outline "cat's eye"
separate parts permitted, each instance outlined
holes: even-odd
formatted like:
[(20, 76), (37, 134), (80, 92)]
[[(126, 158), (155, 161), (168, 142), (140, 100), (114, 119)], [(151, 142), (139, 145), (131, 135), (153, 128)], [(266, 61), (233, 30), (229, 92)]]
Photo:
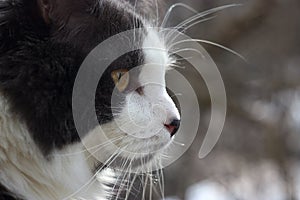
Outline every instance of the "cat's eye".
[(111, 76), (115, 84), (115, 85), (120, 92), (123, 92), (127, 87), (129, 83), (129, 73), (127, 69), (119, 69), (115, 70), (111, 72)]

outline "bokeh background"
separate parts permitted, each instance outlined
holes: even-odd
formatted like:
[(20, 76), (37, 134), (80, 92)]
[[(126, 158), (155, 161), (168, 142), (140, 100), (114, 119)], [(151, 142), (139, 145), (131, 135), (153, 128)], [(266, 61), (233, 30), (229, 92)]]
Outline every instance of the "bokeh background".
[[(208, 45), (202, 44), (212, 57), (220, 70), (226, 89), (228, 101), (228, 111), (224, 129), (220, 139), (211, 153), (204, 159), (198, 159), (199, 149), (204, 138), (210, 116), (210, 99), (204, 82), (187, 68), (185, 72), (198, 92), (201, 111), (201, 125), (196, 139), (193, 144), (183, 156), (173, 164), (165, 169), (165, 192), (168, 200), (296, 200), (300, 199), (300, 56), (300, 0), (294, 0), (189, 0), (167, 0), (167, 7), (179, 2), (187, 4), (200, 12), (219, 6), (234, 3), (242, 3), (243, 6), (227, 9), (217, 13), (216, 18), (196, 25), (185, 33), (191, 37), (208, 40), (224, 45), (238, 52), (246, 58), (248, 63), (236, 56), (224, 50)], [(183, 8), (177, 8), (173, 12), (168, 22), (168, 26), (174, 26), (194, 14)]]

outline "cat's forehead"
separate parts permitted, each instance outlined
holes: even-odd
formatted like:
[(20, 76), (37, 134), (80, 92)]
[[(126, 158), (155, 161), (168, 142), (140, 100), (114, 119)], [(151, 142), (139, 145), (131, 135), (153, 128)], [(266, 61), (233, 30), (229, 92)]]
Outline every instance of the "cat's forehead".
[[(130, 78), (128, 84), (126, 88), (125, 93), (130, 92), (142, 87), (146, 90), (155, 85), (161, 88), (165, 88), (165, 74), (167, 69), (169, 69), (169, 66), (172, 62), (165, 44), (163, 38), (160, 34), (158, 30), (154, 28), (144, 28), (142, 32), (143, 35), (139, 39), (140, 46), (135, 50), (122, 55), (111, 64), (107, 72), (107, 75), (102, 78), (103, 81), (102, 86), (105, 81), (107, 81), (111, 83), (110, 87), (115, 87), (111, 80), (111, 74), (117, 71), (126, 69), (129, 73)], [(130, 42), (137, 41), (135, 40)]]
[(164, 79), (165, 73), (167, 68), (171, 62), (171, 58), (170, 57), (164, 41), (163, 38), (157, 30), (152, 28), (148, 28), (146, 32), (146, 35), (142, 44), (143, 53), (144, 59), (144, 64), (139, 75), (141, 82), (145, 83), (149, 82), (161, 84), (165, 85), (165, 77)]
[(165, 71), (167, 70), (169, 66), (172, 62), (172, 58), (170, 56), (167, 48), (165, 44), (164, 39), (156, 28), (151, 27), (145, 27), (139, 30), (140, 35), (139, 40), (131, 40), (132, 46), (137, 45), (133, 43), (139, 43), (137, 50), (131, 51), (122, 55), (112, 63), (110, 67), (110, 71), (122, 68), (124, 68), (136, 75), (139, 75), (140, 79), (142, 82), (154, 76), (158, 79), (165, 75)]
[(148, 28), (143, 42), (143, 46), (142, 46), (145, 58), (145, 61), (148, 63), (152, 62), (153, 63), (160, 64), (164, 66), (170, 63), (170, 59), (166, 45), (164, 39), (160, 33), (160, 32), (153, 28)]

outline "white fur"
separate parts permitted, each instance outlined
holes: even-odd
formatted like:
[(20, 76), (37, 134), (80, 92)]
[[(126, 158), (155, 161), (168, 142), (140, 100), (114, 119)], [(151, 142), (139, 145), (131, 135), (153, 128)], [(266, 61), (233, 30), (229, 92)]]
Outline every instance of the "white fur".
[(87, 187), (79, 191), (80, 188), (84, 185), (92, 178), (92, 174), (90, 168), (87, 163), (81, 144), (76, 144), (68, 147), (62, 151), (57, 151), (53, 152), (53, 156), (48, 160), (42, 155), (31, 138), (25, 125), (15, 116), (9, 110), (9, 103), (2, 97), (0, 97), (0, 164), (0, 182), (12, 192), (27, 199), (34, 200), (60, 200), (65, 198), (72, 194), (72, 199), (97, 199), (103, 191), (100, 185), (96, 182), (90, 186), (88, 192)]

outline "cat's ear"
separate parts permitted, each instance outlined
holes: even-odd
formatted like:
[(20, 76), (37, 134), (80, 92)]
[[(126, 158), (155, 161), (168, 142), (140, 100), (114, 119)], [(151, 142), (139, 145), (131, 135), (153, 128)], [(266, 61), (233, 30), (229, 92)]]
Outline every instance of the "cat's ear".
[(37, 2), (41, 15), (43, 19), (46, 24), (50, 24), (51, 22), (51, 20), (50, 13), (53, 7), (54, 0), (37, 0)]

